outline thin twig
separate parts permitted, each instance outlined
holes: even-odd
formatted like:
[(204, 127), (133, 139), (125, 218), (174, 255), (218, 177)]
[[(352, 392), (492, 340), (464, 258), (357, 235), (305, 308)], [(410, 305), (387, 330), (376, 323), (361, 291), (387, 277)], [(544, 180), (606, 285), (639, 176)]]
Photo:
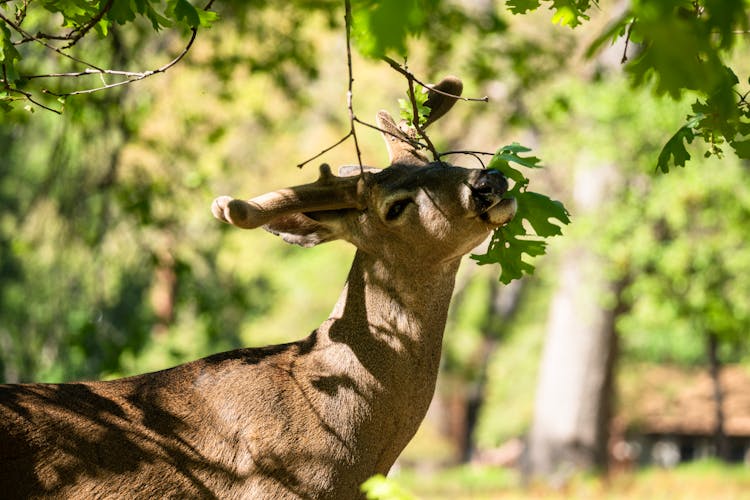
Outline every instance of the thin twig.
[[(166, 64), (156, 69), (140, 73), (135, 73), (134, 76), (128, 79), (94, 88), (64, 93), (56, 93), (44, 88), (42, 92), (59, 97), (65, 97), (84, 94), (88, 94), (136, 82), (159, 73), (165, 72), (182, 60), (191, 48), (197, 36), (198, 28), (194, 27), (191, 30), (191, 36), (188, 42), (181, 52), (176, 57)], [(89, 71), (88, 74), (124, 74), (128, 72), (114, 72), (111, 70), (99, 70), (97, 71)]]
[(365, 125), (370, 126), (356, 117), (353, 107), (353, 70), (350, 39), (351, 37), (351, 5), (350, 0), (345, 0), (345, 24), (346, 48), (348, 75), (347, 100), (347, 108), (350, 127), (348, 133), (332, 145), (327, 147), (311, 157), (299, 163), (296, 167), (301, 168), (310, 162), (318, 158), (343, 143), (351, 137), (354, 142), (360, 173), (364, 172), (360, 149), (356, 131), (356, 123), (360, 123)]
[(621, 64), (625, 64), (628, 60), (627, 52), (628, 52), (631, 35), (633, 27), (636, 21), (634, 18), (629, 24), (626, 32), (625, 43), (621, 60)]
[(77, 28), (69, 33), (71, 40), (61, 49), (65, 50), (71, 48), (91, 30), (104, 16), (111, 8), (115, 0), (108, 0), (99, 13), (90, 19), (86, 24), (79, 28)]
[[(65, 97), (83, 94), (88, 94), (136, 82), (159, 73), (165, 72), (182, 60), (191, 48), (197, 36), (198, 26), (190, 27), (191, 36), (184, 48), (178, 55), (166, 64), (156, 69), (143, 72), (135, 72), (107, 69), (101, 68), (91, 63), (73, 56), (65, 51), (73, 46), (97, 24), (112, 7), (114, 0), (109, 0), (96, 15), (89, 20), (86, 24), (73, 30), (66, 35), (49, 35), (40, 33), (35, 36), (24, 30), (19, 23), (13, 22), (0, 11), (0, 19), (22, 36), (23, 40), (13, 43), (18, 44), (28, 41), (34, 41), (68, 59), (76, 63), (86, 66), (83, 71), (63, 73), (56, 73), (22, 76), (26, 79), (76, 77), (92, 75), (113, 75), (127, 77), (124, 80), (94, 88), (63, 93), (54, 92), (47, 89), (42, 89), (42, 93), (58, 97)], [(33, 99), (30, 93), (11, 87), (7, 84), (7, 78), (4, 74), (7, 90), (22, 94), (32, 103), (45, 109), (59, 113), (60, 112), (44, 105)], [(60, 49), (44, 41), (48, 39), (69, 40), (71, 41)], [(208, 11), (215, 0), (209, 0), (203, 10)]]
[(456, 154), (477, 155), (494, 156), (495, 153), (482, 151), (468, 150), (453, 150), (441, 153), (440, 156), (454, 155)]
[(389, 64), (392, 68), (404, 76), (408, 79), (411, 79), (423, 87), (429, 89), (429, 90), (442, 95), (464, 101), (483, 102), (489, 102), (489, 97), (485, 96), (481, 98), (473, 98), (454, 95), (434, 88), (416, 78), (415, 75), (410, 72), (395, 61), (387, 56), (383, 56), (383, 60)]
[(353, 109), (353, 72), (351, 52), (351, 44), (350, 40), (352, 17), (350, 0), (345, 0), (345, 23), (346, 45), (348, 76), (347, 107), (349, 115), (350, 127), (350, 134), (354, 141), (357, 158), (360, 169), (360, 173), (363, 173), (363, 167), (360, 150), (355, 128), (355, 122), (356, 116)]
[(312, 157), (296, 165), (298, 168), (302, 168), (308, 163), (318, 158), (333, 149), (347, 140), (352, 134), (351, 129), (347, 134), (338, 141), (337, 142), (321, 151)]
[(31, 75), (24, 75), (24, 79), (57, 78), (74, 78), (83, 76), (98, 75), (109, 75), (131, 77), (141, 77), (152, 73), (154, 71), (140, 72), (104, 69), (102, 70), (98, 70), (87, 68), (85, 70), (76, 72), (54, 73)]
[(427, 145), (416, 140), (412, 138), (405, 134), (401, 135), (396, 134), (390, 131), (369, 123), (361, 120), (355, 117), (354, 121), (366, 127), (370, 128), (379, 132), (383, 134), (391, 136), (401, 141), (404, 141), (408, 143), (416, 149), (424, 149), (428, 147)]
[(53, 108), (47, 106), (39, 102), (34, 99), (32, 94), (22, 90), (15, 88), (11, 87), (8, 83), (7, 70), (4, 64), (2, 66), (3, 74), (4, 90), (7, 92), (15, 93), (23, 95), (28, 101), (37, 106), (43, 109), (53, 112), (57, 114), (62, 114), (62, 112)]
[(481, 157), (482, 155), (487, 156), (494, 156), (494, 153), (486, 152), (482, 151), (462, 150), (456, 150), (452, 151), (448, 151), (440, 154), (440, 157), (459, 154), (472, 156), (479, 162), (483, 169), (487, 167)]
[(77, 58), (65, 52), (61, 49), (50, 44), (41, 39), (35, 38), (27, 32), (19, 25), (12, 21), (0, 12), (0, 19), (13, 28), (17, 32), (23, 36), (32, 39), (46, 48), (55, 52), (66, 58), (78, 63), (100, 71), (104, 71), (102, 69), (92, 64)]
[(431, 152), (435, 161), (439, 160), (439, 154), (435, 148), (435, 147), (419, 123), (420, 119), (414, 88), (414, 79), (411, 74), (407, 76), (408, 86), (408, 94), (412, 107), (412, 114), (413, 118), (412, 123), (420, 137), (426, 142), (428, 150)]

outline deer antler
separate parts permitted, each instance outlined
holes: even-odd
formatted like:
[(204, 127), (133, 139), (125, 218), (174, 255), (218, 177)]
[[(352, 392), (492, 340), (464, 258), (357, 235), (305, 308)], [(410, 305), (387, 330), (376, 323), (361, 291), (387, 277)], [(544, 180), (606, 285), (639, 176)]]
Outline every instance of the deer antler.
[(241, 228), (250, 229), (264, 225), (276, 218), (293, 213), (332, 210), (347, 208), (363, 209), (368, 182), (370, 176), (367, 172), (355, 177), (338, 177), (333, 174), (327, 164), (321, 164), (319, 178), (313, 183), (287, 188), (267, 193), (246, 201), (225, 196), (218, 197), (214, 201), (211, 208), (213, 215), (220, 220)]

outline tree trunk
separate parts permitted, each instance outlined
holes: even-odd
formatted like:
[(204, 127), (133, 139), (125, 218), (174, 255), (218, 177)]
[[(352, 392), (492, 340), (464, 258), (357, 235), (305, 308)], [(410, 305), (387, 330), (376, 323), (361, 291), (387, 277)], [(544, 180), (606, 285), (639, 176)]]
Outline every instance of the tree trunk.
[[(583, 235), (560, 258), (558, 287), (553, 296), (548, 317), (547, 336), (542, 357), (535, 401), (534, 415), (524, 462), (524, 476), (526, 480), (543, 479), (559, 487), (574, 473), (584, 470), (606, 470), (608, 433), (613, 393), (613, 374), (617, 348), (615, 322), (622, 309), (620, 296), (626, 282), (612, 282), (608, 275), (608, 260), (591, 248), (591, 235)], [(574, 197), (578, 214), (594, 214), (613, 197), (619, 181), (616, 168), (607, 166), (578, 173), (574, 185)], [(609, 308), (604, 300), (610, 301)]]
[[(524, 281), (517, 280), (506, 286), (500, 284), (495, 274), (474, 274), (473, 279), (489, 280), (489, 295), (483, 317), (481, 328), (481, 347), (477, 349), (474, 357), (468, 361), (470, 369), (462, 371), (444, 369), (441, 374), (440, 408), (442, 410), (438, 419), (441, 431), (450, 442), (456, 452), (452, 459), (457, 463), (469, 463), (475, 458), (476, 444), (474, 435), (485, 400), (487, 390), (489, 365), (497, 348), (502, 345), (502, 335), (518, 308), (525, 286)], [(453, 311), (464, 301), (461, 292), (454, 300)]]
[(729, 450), (727, 438), (725, 431), (725, 418), (723, 408), (723, 391), (721, 385), (721, 374), (722, 366), (718, 356), (718, 337), (713, 333), (708, 334), (707, 350), (709, 365), (709, 369), (713, 387), (713, 394), (715, 405), (715, 418), (714, 443), (717, 457), (726, 461), (729, 459)]
[(562, 484), (576, 471), (606, 469), (608, 433), (613, 391), (613, 377), (617, 340), (614, 326), (617, 309), (605, 310), (596, 299), (607, 293), (617, 294), (619, 286), (608, 284), (602, 277), (600, 260), (584, 248), (564, 260), (561, 272), (561, 283), (553, 300), (537, 390), (534, 415), (525, 465), (526, 478), (545, 478), (554, 484)]
[(478, 362), (478, 375), (475, 381), (472, 381), (466, 399), (464, 437), (461, 453), (461, 463), (468, 463), (473, 459), (476, 449), (474, 434), (485, 398), (488, 381), (488, 375), (489, 365), (496, 350), (501, 343), (501, 332), (511, 321), (519, 306), (524, 289), (524, 281), (517, 280), (503, 287), (493, 274), (491, 278), (491, 295), (485, 321), (482, 327), (482, 348)]

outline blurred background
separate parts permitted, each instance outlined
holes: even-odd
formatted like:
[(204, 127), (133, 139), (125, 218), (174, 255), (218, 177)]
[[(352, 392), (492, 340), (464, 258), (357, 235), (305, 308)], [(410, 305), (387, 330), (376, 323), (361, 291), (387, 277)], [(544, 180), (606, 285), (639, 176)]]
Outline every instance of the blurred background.
[[(662, 146), (683, 123), (693, 99), (674, 100), (631, 85), (621, 67), (624, 43), (587, 58), (583, 53), (623, 2), (595, 10), (586, 31), (553, 25), (551, 11), (511, 17), (500, 2), (441, 2), (433, 30), (409, 46), (409, 69), (428, 82), (453, 73), (465, 81), (464, 95), (490, 98), (489, 104), (461, 102), (430, 131), (438, 150), (493, 150), (514, 140), (531, 147), (547, 168), (532, 174), (531, 188), (565, 202), (574, 220), (535, 263), (536, 273), (503, 287), (498, 281), (499, 269), (463, 262), (449, 316), (439, 383), (428, 418), (391, 473), (394, 482), (418, 498), (499, 498), (518, 496), (741, 498), (750, 490), (750, 302), (750, 172), (746, 163), (731, 156), (704, 158), (698, 146), (688, 167), (660, 175), (654, 167)], [(210, 214), (211, 200), (221, 193), (244, 197), (316, 179), (319, 160), (335, 165), (357, 163), (351, 141), (300, 170), (295, 166), (344, 136), (349, 128), (346, 106), (347, 72), (342, 10), (338, 2), (226, 3), (216, 6), (223, 20), (201, 34), (184, 61), (165, 73), (128, 86), (67, 100), (64, 115), (16, 109), (0, 117), (0, 382), (54, 382), (126, 376), (164, 368), (218, 351), (292, 341), (304, 337), (327, 317), (344, 282), (354, 249), (339, 241), (307, 250), (290, 246), (262, 231), (242, 231), (219, 224)], [(354, 56), (354, 106), (358, 118), (371, 121), (379, 108), (396, 114), (407, 82), (384, 63)], [(112, 44), (100, 57), (110, 65), (156, 68), (185, 43), (179, 32), (157, 38), (146, 29), (114, 32)], [(385, 166), (387, 153), (376, 131), (358, 128), (365, 164)], [(750, 72), (746, 42), (737, 41), (735, 71)], [(479, 167), (474, 157), (451, 157), (453, 163)]]

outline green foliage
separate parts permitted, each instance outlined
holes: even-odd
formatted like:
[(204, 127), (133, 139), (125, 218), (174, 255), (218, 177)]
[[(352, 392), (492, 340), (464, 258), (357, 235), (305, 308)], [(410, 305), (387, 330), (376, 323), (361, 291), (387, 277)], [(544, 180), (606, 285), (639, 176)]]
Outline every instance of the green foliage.
[(692, 117), (688, 123), (677, 131), (674, 136), (666, 142), (659, 155), (657, 161), (657, 168), (666, 174), (669, 170), (671, 163), (675, 166), (684, 167), (686, 163), (691, 157), (686, 148), (684, 143), (691, 144), (695, 137), (693, 128), (703, 117), (703, 115), (697, 115), (696, 117)]
[(13, 44), (10, 31), (6, 25), (0, 25), (0, 68), (2, 71), (2, 81), (6, 82), (5, 88), (0, 93), (0, 109), (6, 111), (10, 111), (13, 100), (13, 96), (7, 90), (8, 86), (18, 81), (18, 73), (17, 64), (21, 59), (21, 55)]
[[(154, 32), (169, 28), (185, 31), (210, 27), (217, 19), (217, 14), (195, 6), (187, 0), (101, 0), (93, 1), (71, 0), (48, 0), (33, 3), (15, 0), (0, 3), (0, 89), (0, 106), (8, 112), (15, 103), (21, 102), (59, 112), (63, 109), (53, 99), (58, 95), (77, 91), (58, 88), (57, 83), (66, 78), (76, 79), (87, 73), (102, 75), (110, 73), (128, 79), (130, 73), (119, 68), (109, 69), (100, 59), (103, 53), (118, 55), (124, 54), (123, 37), (112, 30), (126, 26), (133, 33), (139, 32), (145, 20)], [(133, 54), (137, 54), (138, 47), (133, 47)]]
[(729, 144), (740, 158), (749, 158), (750, 113), (746, 99), (747, 94), (737, 89), (739, 80), (727, 61), (738, 38), (736, 34), (746, 31), (748, 26), (747, 8), (749, 4), (746, 0), (691, 2), (674, 0), (669, 2), (633, 2), (629, 10), (610, 26), (589, 49), (590, 56), (599, 49), (604, 41), (624, 36), (640, 44), (640, 52), (627, 67), (635, 85), (643, 86), (652, 83), (656, 92), (678, 98), (686, 91), (693, 91), (702, 96), (692, 106), (693, 114), (687, 117), (687, 121), (664, 146), (657, 160), (657, 168), (665, 173), (669, 170), (670, 164), (683, 167), (690, 156), (683, 144), (700, 136), (709, 147), (704, 156), (723, 155), (722, 144)]
[[(428, 91), (424, 88), (420, 88), (419, 90), (415, 89), (414, 92), (414, 102), (415, 102), (419, 119), (418, 122), (420, 126), (424, 124), (429, 116), (430, 110), (431, 109), (424, 105), (428, 97)], [(405, 120), (409, 126), (414, 126), (414, 111), (408, 89), (407, 92), (407, 98), (398, 100), (400, 113), (401, 118)]]
[[(554, 23), (569, 26), (573, 28), (579, 25), (584, 21), (588, 20), (589, 16), (585, 12), (597, 1), (585, 0), (546, 0), (550, 9), (554, 9), (555, 13), (552, 19)], [(543, 0), (507, 0), (506, 4), (509, 10), (514, 14), (523, 14), (535, 10), (541, 6)]]
[[(487, 253), (471, 256), (480, 264), (500, 263), (502, 270), (499, 280), (506, 284), (515, 279), (520, 278), (524, 273), (531, 274), (534, 270), (534, 266), (522, 258), (524, 254), (532, 257), (544, 254), (546, 250), (545, 238), (562, 234), (560, 225), (550, 222), (551, 218), (562, 224), (570, 223), (569, 215), (563, 204), (544, 195), (526, 190), (530, 182), (521, 171), (511, 166), (511, 162), (527, 168), (541, 168), (540, 161), (537, 157), (523, 157), (518, 154), (529, 152), (529, 148), (514, 143), (500, 148), (493, 157), (488, 167), (498, 170), (514, 182), (514, 186), (505, 195), (516, 199), (518, 206), (516, 215), (512, 221), (494, 231)], [(528, 223), (533, 232), (529, 232), (524, 222)]]
[[(750, 2), (746, 0), (665, 0), (657, 2), (649, 0), (637, 0), (629, 3), (628, 8), (603, 31), (589, 47), (588, 55), (593, 56), (608, 42), (626, 38), (628, 43), (637, 46), (636, 56), (631, 56), (626, 68), (635, 87), (650, 86), (658, 95), (667, 94), (677, 100), (686, 92), (694, 92), (701, 96), (693, 106), (693, 114), (665, 145), (657, 161), (657, 168), (666, 173), (671, 165), (683, 166), (690, 157), (682, 141), (690, 142), (696, 137), (702, 138), (709, 147), (707, 154), (722, 155), (722, 144), (728, 144), (740, 158), (750, 158), (750, 117), (745, 92), (737, 89), (739, 81), (729, 63), (738, 35), (747, 31), (750, 24), (747, 13)], [(583, 1), (550, 1), (551, 7), (557, 9), (554, 20), (575, 27), (588, 17), (584, 14), (595, 2)], [(540, 7), (540, 0), (509, 0), (507, 4), (512, 13), (522, 14)]]
[(641, 358), (662, 361), (666, 359), (699, 364), (705, 360), (706, 334), (716, 335), (724, 343), (720, 354), (725, 362), (738, 361), (747, 352), (750, 311), (746, 298), (750, 293), (750, 256), (746, 250), (745, 240), (750, 228), (750, 177), (734, 158), (725, 158), (721, 165), (721, 176), (715, 173), (719, 167), (714, 160), (696, 168), (657, 179), (647, 196), (632, 197), (623, 209), (640, 214), (629, 223), (618, 227), (610, 237), (617, 241), (628, 240), (626, 263), (631, 280), (625, 296), (631, 305), (629, 313), (621, 320), (620, 327), (628, 333), (624, 337), (631, 350)]
[(422, 31), (427, 12), (434, 7), (435, 0), (354, 0), (352, 4), (353, 24), (353, 36), (359, 50), (363, 55), (373, 58), (379, 58), (390, 52), (394, 52), (402, 57), (406, 55), (406, 41), (408, 36), (418, 35)]
[(727, 85), (717, 87), (717, 91), (704, 99), (695, 101), (692, 106), (693, 115), (689, 115), (687, 123), (666, 143), (657, 161), (657, 167), (663, 172), (668, 172), (671, 156), (675, 166), (683, 166), (690, 157), (683, 144), (683, 140), (689, 143), (696, 137), (701, 137), (709, 147), (703, 156), (708, 157), (713, 155), (721, 158), (724, 153), (722, 145), (729, 144), (739, 158), (750, 159), (750, 106), (746, 100), (748, 94), (740, 95), (733, 88), (740, 82), (730, 69), (726, 68)]
[(361, 489), (368, 500), (415, 500), (416, 497), (400, 486), (397, 482), (382, 475), (378, 474), (370, 478), (361, 485)]

